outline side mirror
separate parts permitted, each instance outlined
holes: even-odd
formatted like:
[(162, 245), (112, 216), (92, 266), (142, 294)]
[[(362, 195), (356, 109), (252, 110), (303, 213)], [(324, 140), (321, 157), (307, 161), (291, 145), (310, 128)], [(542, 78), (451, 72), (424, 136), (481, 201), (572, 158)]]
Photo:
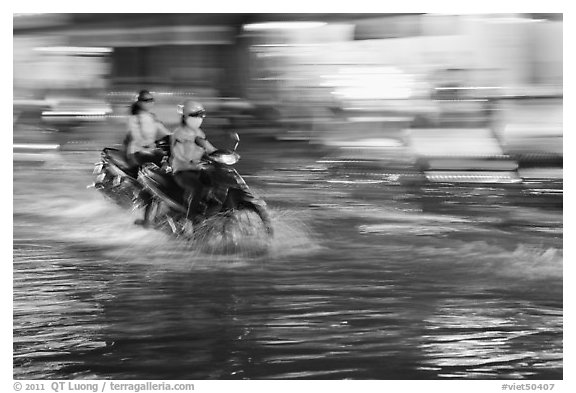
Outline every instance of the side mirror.
[(240, 139), (238, 133), (235, 132), (231, 134), (232, 139), (235, 141), (235, 145), (233, 149), (235, 151), (237, 149)]

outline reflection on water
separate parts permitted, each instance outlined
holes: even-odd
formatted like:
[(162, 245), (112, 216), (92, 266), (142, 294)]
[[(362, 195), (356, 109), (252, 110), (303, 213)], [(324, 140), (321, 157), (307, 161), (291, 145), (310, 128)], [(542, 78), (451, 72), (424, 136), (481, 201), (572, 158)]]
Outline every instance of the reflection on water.
[[(306, 185), (294, 190), (285, 187), (286, 173), (277, 174), (276, 182), (247, 178), (272, 205), (276, 235), (266, 252), (251, 256), (209, 255), (164, 235), (132, 225), (136, 214), (117, 209), (85, 185), (90, 183), (90, 163), (97, 159), (96, 151), (79, 155), (69, 154), (42, 167), (16, 167), (14, 174), (14, 374), (15, 378), (216, 379), (350, 378), (355, 379), (515, 378), (562, 379), (562, 214), (530, 208), (509, 209), (505, 219), (516, 218), (513, 226), (502, 225), (502, 216), (493, 212), (483, 218), (419, 212), (398, 200), (377, 201), (355, 200), (348, 185), (328, 184)], [(540, 222), (540, 215), (547, 217), (546, 231), (539, 231), (521, 222)]]

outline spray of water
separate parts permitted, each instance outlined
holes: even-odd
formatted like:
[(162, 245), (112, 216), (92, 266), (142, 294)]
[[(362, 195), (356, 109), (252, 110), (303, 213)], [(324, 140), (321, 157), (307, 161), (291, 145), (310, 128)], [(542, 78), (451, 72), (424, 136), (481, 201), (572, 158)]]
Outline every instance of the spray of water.
[(309, 254), (320, 248), (314, 238), (304, 219), (298, 217), (294, 211), (280, 210), (272, 210), (271, 213), (274, 235), (270, 236), (266, 233), (264, 225), (256, 213), (244, 210), (231, 215), (223, 214), (214, 216), (194, 228), (188, 233), (183, 234), (173, 241), (179, 242), (187, 251), (192, 260), (199, 260), (207, 258), (211, 261), (220, 260), (238, 263), (250, 260), (271, 261), (279, 257), (298, 254)]
[(32, 194), (23, 194), (15, 198), (16, 210), (29, 215), (31, 222), (27, 225), (25, 220), (19, 220), (21, 229), (29, 224), (29, 229), (23, 229), (32, 238), (73, 245), (104, 256), (114, 262), (147, 264), (169, 269), (221, 268), (242, 266), (253, 263), (272, 262), (276, 258), (294, 254), (313, 253), (318, 247), (303, 217), (299, 217), (297, 211), (281, 210), (270, 210), (275, 236), (268, 236), (259, 217), (251, 211), (241, 211), (231, 216), (219, 215), (211, 218), (194, 229), (193, 234), (176, 236), (167, 228), (144, 228), (133, 224), (134, 220), (142, 215), (142, 210), (125, 210), (93, 190), (86, 190), (73, 195), (62, 192), (42, 198)]

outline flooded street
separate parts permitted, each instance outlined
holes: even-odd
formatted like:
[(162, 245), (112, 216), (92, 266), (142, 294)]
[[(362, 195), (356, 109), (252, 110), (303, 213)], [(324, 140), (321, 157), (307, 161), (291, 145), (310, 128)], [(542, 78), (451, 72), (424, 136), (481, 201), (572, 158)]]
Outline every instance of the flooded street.
[[(140, 213), (121, 210), (88, 185), (92, 183), (92, 164), (100, 158), (97, 150), (56, 152), (44, 164), (14, 163), (13, 292), (14, 377), (18, 379), (380, 379), (563, 379), (562, 208), (512, 203), (513, 197), (498, 190), (483, 190), (497, 199), (468, 207), (455, 204), (453, 209), (422, 209), (421, 197), (399, 198), (407, 192), (399, 184), (334, 182), (334, 177), (316, 168), (313, 154), (306, 158), (272, 142), (244, 142), (239, 151), (244, 160), (237, 167), (249, 184), (263, 196), (271, 208), (276, 235), (268, 244), (246, 244), (246, 252), (235, 255), (202, 252), (198, 247), (132, 224)], [(281, 150), (279, 157), (258, 153), (269, 149)]]
[[(356, 7), (337, 12), (310, 12), (308, 4), (282, 13), (254, 11), (253, 7), (216, 8), (209, 12), (12, 13), (13, 188), (12, 219), (12, 373), (14, 390), (42, 390), (42, 383), (26, 385), (25, 380), (79, 380), (72, 387), (116, 390), (145, 389), (137, 385), (90, 384), (86, 381), (283, 380), (469, 381), (488, 380), (502, 390), (553, 389), (555, 385), (536, 382), (564, 380), (564, 282), (563, 214), (564, 144), (563, 12), (544, 13), (476, 12), (363, 12)], [(177, 182), (213, 183), (186, 206)], [(132, 160), (166, 159), (169, 164), (160, 169), (145, 165), (139, 181)], [(145, 205), (153, 188), (157, 199), (147, 205), (153, 225), (148, 228), (142, 209), (129, 206), (135, 200)], [(200, 205), (210, 218), (187, 223), (182, 217)], [(252, 207), (232, 213), (230, 206)], [(232, 163), (242, 179), (226, 166)]]

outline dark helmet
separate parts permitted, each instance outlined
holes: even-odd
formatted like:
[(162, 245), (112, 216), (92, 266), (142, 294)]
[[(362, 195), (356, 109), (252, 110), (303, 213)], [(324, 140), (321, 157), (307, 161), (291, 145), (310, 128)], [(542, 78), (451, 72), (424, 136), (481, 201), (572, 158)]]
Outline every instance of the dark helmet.
[(137, 101), (140, 102), (153, 102), (154, 100), (153, 96), (152, 95), (149, 91), (145, 90), (141, 90), (138, 95), (137, 97)]

